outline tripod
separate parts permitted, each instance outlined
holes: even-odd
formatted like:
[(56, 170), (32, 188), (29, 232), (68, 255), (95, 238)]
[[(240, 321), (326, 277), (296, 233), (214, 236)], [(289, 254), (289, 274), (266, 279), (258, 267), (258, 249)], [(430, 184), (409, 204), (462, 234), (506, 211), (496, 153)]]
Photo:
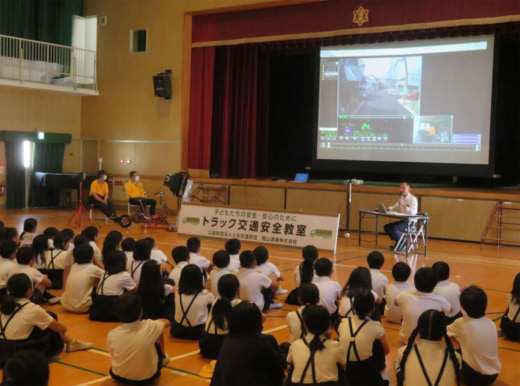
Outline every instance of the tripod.
[(85, 173), (81, 173), (79, 177), (80, 177), (79, 188), (78, 198), (78, 202), (73, 214), (72, 214), (71, 218), (70, 218), (67, 226), (70, 227), (70, 225), (74, 218), (76, 217), (76, 222), (75, 226), (77, 227), (81, 227), (82, 225), (82, 215), (85, 214), (91, 226), (92, 222), (90, 218), (87, 214), (87, 211), (83, 204), (83, 200), (82, 197), (83, 193), (83, 189), (82, 186), (85, 175)]

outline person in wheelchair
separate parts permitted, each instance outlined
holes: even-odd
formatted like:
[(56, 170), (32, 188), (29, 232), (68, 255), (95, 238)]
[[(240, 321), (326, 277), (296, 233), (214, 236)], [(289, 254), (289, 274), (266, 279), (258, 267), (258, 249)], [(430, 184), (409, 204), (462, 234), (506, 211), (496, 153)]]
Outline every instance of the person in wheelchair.
[(139, 177), (137, 171), (132, 171), (129, 173), (130, 179), (126, 184), (125, 187), (128, 197), (130, 205), (136, 205), (140, 206), (143, 211), (146, 211), (146, 205), (150, 205), (149, 215), (151, 216), (155, 214), (156, 204), (156, 200), (152, 199), (146, 198), (144, 188), (142, 182), (140, 182)]

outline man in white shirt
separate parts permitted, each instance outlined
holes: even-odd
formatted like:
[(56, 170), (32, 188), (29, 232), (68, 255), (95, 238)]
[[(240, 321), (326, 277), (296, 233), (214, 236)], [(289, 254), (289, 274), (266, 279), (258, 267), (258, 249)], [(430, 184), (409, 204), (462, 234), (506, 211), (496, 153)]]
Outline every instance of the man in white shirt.
[[(400, 193), (398, 202), (388, 208), (388, 210), (410, 215), (415, 215), (418, 211), (418, 199), (410, 193), (411, 189), (411, 186), (409, 182), (402, 182), (400, 185)], [(402, 220), (389, 223), (384, 226), (385, 232), (389, 235), (391, 240), (394, 241), (394, 245), (389, 248), (394, 249), (401, 236), (401, 233), (405, 231), (407, 227), (407, 221)]]

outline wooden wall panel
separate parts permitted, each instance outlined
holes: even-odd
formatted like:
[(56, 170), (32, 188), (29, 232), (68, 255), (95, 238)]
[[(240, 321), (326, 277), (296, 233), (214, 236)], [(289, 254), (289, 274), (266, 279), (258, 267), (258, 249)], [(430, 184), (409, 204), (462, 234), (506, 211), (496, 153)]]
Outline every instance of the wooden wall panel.
[(232, 206), (265, 209), (284, 209), (284, 188), (253, 187), (241, 186), (230, 186), (230, 196), (229, 198), (231, 207)]
[(344, 228), (346, 223), (346, 209), (347, 193), (345, 192), (324, 191), (314, 190), (306, 190), (302, 185), (302, 189), (287, 189), (287, 198), (286, 209), (290, 210), (308, 212), (331, 213), (335, 214), (340, 213), (341, 217), (340, 228)]

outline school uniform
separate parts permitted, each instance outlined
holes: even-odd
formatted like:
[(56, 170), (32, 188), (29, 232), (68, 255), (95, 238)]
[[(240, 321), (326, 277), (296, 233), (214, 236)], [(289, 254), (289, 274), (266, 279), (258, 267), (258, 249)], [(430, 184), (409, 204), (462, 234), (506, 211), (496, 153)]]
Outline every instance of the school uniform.
[(190, 259), (190, 264), (194, 264), (198, 266), (203, 272), (209, 268), (211, 264), (211, 262), (206, 258), (198, 254), (198, 253), (191, 252), (189, 253)]
[(17, 264), (12, 261), (12, 260), (5, 258), (0, 258), (0, 294), (5, 295), (7, 292), (7, 282), (9, 275), (10, 270)]
[(516, 341), (520, 341), (520, 306), (512, 295), (511, 293), (507, 293), (507, 299), (508, 307), (504, 315), (501, 320), (500, 327), (505, 337), (510, 340)]
[(336, 301), (341, 295), (342, 287), (337, 281), (333, 281), (330, 277), (322, 276), (312, 283), (317, 286), (319, 291), (319, 295), (320, 299), (319, 304), (325, 307), (328, 311), (330, 315), (337, 313), (338, 307)]
[(108, 275), (106, 271), (95, 293), (92, 294), (92, 304), (89, 310), (89, 319), (96, 321), (119, 321), (115, 308), (115, 303), (119, 297), (121, 295), (126, 291), (130, 291), (134, 289), (136, 285), (129, 273), (125, 271), (114, 274)]
[(104, 295), (111, 296), (116, 295), (120, 295), (127, 291), (132, 291), (136, 286), (136, 285), (129, 273), (125, 271), (110, 275), (107, 275), (106, 279), (99, 285), (96, 292), (100, 295), (102, 291)]
[(14, 275), (21, 273), (25, 273), (30, 279), (34, 287), (38, 286), (42, 282), (44, 278), (43, 274), (41, 272), (27, 264), (17, 264), (11, 268), (8, 275), (8, 279)]
[[(269, 289), (273, 281), (269, 277), (257, 272), (252, 268), (240, 268), (236, 275), (240, 283), (240, 299), (250, 301), (256, 304), (260, 311), (264, 311), (270, 305), (265, 303), (265, 298), (262, 292), (263, 288)], [(272, 295), (274, 295), (271, 290)]]
[(339, 342), (346, 355), (347, 364), (346, 373), (347, 378), (352, 386), (357, 385), (383, 385), (385, 383), (379, 372), (385, 368), (385, 356), (381, 349), (374, 350), (375, 343), (381, 348), (379, 340), (385, 335), (385, 331), (381, 323), (368, 319), (361, 319), (356, 315), (342, 319), (338, 328)]
[[(354, 297), (344, 295), (344, 296), (341, 297), (338, 308), (340, 317), (343, 318), (354, 315), (355, 313), (353, 306), (354, 298)], [(371, 291), (371, 292), (374, 298), (374, 302), (378, 300), (378, 296), (377, 293), (372, 290)]]
[(102, 262), (103, 259), (102, 252), (95, 242), (90, 240), (88, 244), (93, 248), (94, 252), (94, 257), (100, 262)]
[[(302, 263), (294, 269), (294, 279), (296, 287), (300, 287), (301, 283), (301, 271), (303, 263)], [(318, 277), (314, 271), (313, 270), (313, 275), (312, 282), (314, 283), (318, 278)]]
[(162, 364), (162, 359), (163, 355), (155, 342), (163, 333), (165, 326), (162, 321), (146, 319), (129, 323), (124, 323), (109, 332), (107, 338), (107, 347), (112, 357), (110, 373), (112, 377), (121, 383), (130, 384), (150, 384), (160, 377)]
[(384, 298), (385, 293), (389, 283), (388, 277), (382, 273), (381, 273), (379, 269), (375, 269), (371, 268), (369, 269), (372, 281), (372, 290), (376, 292), (379, 297), (380, 298)]
[(161, 265), (167, 263), (168, 259), (168, 258), (165, 253), (161, 250), (157, 248), (153, 248), (151, 251), (150, 256), (150, 260), (154, 260), (155, 261), (159, 264)]
[(33, 241), (35, 234), (31, 232), (23, 232), (23, 233), (20, 238), (20, 242), (19, 246), (21, 247), (26, 246), (32, 246)]
[(230, 263), (228, 267), (231, 272), (236, 272), (240, 269), (240, 265), (239, 254), (230, 254)]
[[(314, 361), (314, 365), (306, 366), (309, 360), (312, 360), (310, 348), (308, 346), (314, 337), (313, 333), (308, 333), (305, 337), (297, 340), (291, 344), (287, 358), (287, 362), (293, 365), (292, 375), (289, 380), (293, 383), (314, 384), (329, 382), (338, 382), (339, 379), (338, 364), (343, 365), (346, 363), (346, 358), (343, 350), (338, 342), (333, 340), (327, 339), (322, 336), (320, 337), (324, 344), (324, 348), (315, 352), (313, 357)], [(303, 372), (307, 367), (307, 371)]]
[(0, 330), (0, 366), (2, 367), (9, 358), (18, 351), (27, 350), (33, 350), (38, 351), (48, 358), (58, 355), (63, 350), (64, 344), (59, 333), (53, 331), (47, 328), (54, 321), (53, 317), (41, 307), (31, 302), (26, 298), (21, 298), (17, 300), (18, 307), (9, 315), (2, 314), (0, 318), (1, 327)]
[(219, 296), (218, 287), (218, 282), (221, 277), (225, 275), (230, 273), (229, 267), (220, 268), (216, 267), (211, 271), (210, 275), (211, 293), (215, 296)]
[(189, 264), (188, 262), (184, 261), (177, 263), (173, 269), (171, 271), (168, 276), (168, 278), (173, 280), (175, 285), (179, 286), (179, 283), (181, 272), (184, 267)]
[[(446, 345), (444, 341), (434, 341), (423, 339), (419, 339), (414, 345), (415, 347), (411, 350), (406, 362), (404, 377), (404, 385), (413, 386), (428, 386), (434, 384), (441, 386), (453, 386), (456, 382), (456, 378), (454, 365), (449, 356)], [(400, 365), (406, 346), (402, 346), (398, 351), (397, 356), (397, 365)], [(428, 381), (417, 356), (418, 351), (430, 383)], [(454, 352), (460, 365), (461, 359), (459, 354)], [(438, 383), (434, 383), (438, 378), (442, 370), (442, 373)], [(446, 362), (443, 369), (443, 363), (445, 358), (447, 354)]]
[(396, 282), (389, 285), (386, 292), (385, 297), (386, 302), (385, 307), (384, 314), (388, 321), (394, 323), (400, 324), (402, 318), (401, 307), (395, 305), (395, 300), (398, 294), (404, 291), (414, 290), (414, 287), (407, 282)]
[[(173, 286), (164, 282), (163, 288), (164, 288), (164, 297), (156, 297), (152, 300), (145, 301), (143, 300), (143, 313), (141, 319), (158, 319), (163, 318), (173, 322), (174, 304), (173, 296), (172, 292)], [(141, 292), (138, 292), (138, 296), (142, 294)]]
[(303, 338), (305, 331), (303, 321), (303, 312), (306, 306), (301, 306), (300, 308), (294, 311), (289, 312), (286, 316), (286, 323), (288, 327), (290, 334), (289, 342), (291, 343), (299, 339)]
[[(302, 269), (303, 263), (302, 263), (296, 267), (294, 271), (294, 279), (296, 287), (296, 288), (290, 291), (285, 301), (285, 303), (293, 305), (300, 305), (299, 302), (298, 298), (299, 294), (299, 288), (301, 285), (301, 279)], [(313, 270), (313, 275), (312, 282), (315, 282), (318, 278), (318, 277)]]
[(66, 288), (61, 297), (61, 303), (65, 309), (71, 312), (84, 313), (88, 312), (92, 302), (91, 294), (95, 281), (102, 278), (104, 274), (104, 270), (90, 263), (85, 264), (73, 264), (67, 279)]
[(52, 283), (51, 289), (61, 289), (63, 286), (63, 272), (66, 265), (70, 256), (68, 252), (60, 249), (51, 249), (44, 252), (45, 264), (44, 262), (43, 266), (38, 267), (39, 271), (43, 274), (48, 276)]
[(256, 271), (261, 273), (267, 276), (274, 274), (276, 278), (280, 278), (281, 274), (278, 268), (272, 263), (268, 261), (260, 265), (258, 265), (257, 264)]
[(131, 273), (131, 265), (134, 260), (133, 257), (133, 251), (124, 251), (124, 252), (126, 256), (126, 268), (127, 272)]
[[(228, 334), (227, 321), (224, 322), (224, 329), (219, 328), (215, 323), (212, 314), (213, 308), (215, 304), (220, 298), (216, 298), (213, 302), (206, 321), (204, 331), (200, 338), (199, 343), (200, 352), (203, 357), (210, 359), (217, 359), (221, 347), (224, 341), (225, 336)], [(239, 299), (233, 299), (230, 306), (234, 307), (242, 301)]]
[(455, 283), (451, 282), (448, 280), (443, 280), (438, 283), (434, 289), (434, 293), (443, 297), (451, 304), (452, 312), (446, 314), (450, 325), (457, 317), (462, 316), (460, 304), (460, 287)]
[(284, 377), (284, 372), (285, 362), (278, 349), (278, 344), (276, 340), (272, 335), (260, 334), (228, 334), (225, 339), (220, 351), (211, 381), (210, 386), (239, 386), (282, 385)]
[(498, 355), (497, 331), (494, 322), (486, 317), (476, 318), (472, 318), (468, 316), (464, 316), (455, 321), (447, 327), (447, 335), (454, 338), (459, 342), (461, 348), (463, 364), (462, 369), (463, 383), (468, 384), (488, 384), (493, 382), (496, 378), (501, 369), (501, 364)]
[(208, 290), (203, 290), (191, 295), (181, 294), (177, 291), (175, 294), (175, 315), (170, 332), (172, 336), (183, 339), (198, 340), (204, 330), (205, 323), (208, 316), (208, 304), (212, 304), (214, 297)]
[(404, 291), (397, 295), (396, 299), (402, 311), (402, 323), (400, 331), (400, 337), (405, 343), (417, 325), (418, 317), (425, 311), (431, 309), (437, 310), (445, 313), (449, 312), (451, 307), (448, 301), (444, 298), (433, 293), (427, 293), (414, 290), (409, 291)]
[(139, 282), (142, 268), (145, 262), (149, 260), (137, 261), (138, 260), (133, 260), (130, 264), (130, 268), (129, 272), (132, 278), (135, 282)]

